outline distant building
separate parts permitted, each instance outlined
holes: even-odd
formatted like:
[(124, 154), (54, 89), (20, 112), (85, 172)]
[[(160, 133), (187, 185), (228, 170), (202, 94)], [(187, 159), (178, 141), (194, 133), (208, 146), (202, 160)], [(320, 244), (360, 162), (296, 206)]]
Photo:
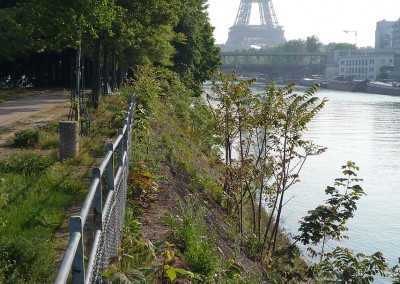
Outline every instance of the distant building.
[(388, 50), (390, 50), (392, 46), (392, 28), (395, 23), (395, 21), (389, 21), (383, 20), (376, 23), (375, 40), (375, 49), (379, 51)]
[(392, 46), (391, 46), (394, 51), (400, 51), (400, 19), (394, 23), (392, 27), (392, 31), (391, 38)]
[(330, 79), (334, 79), (338, 77), (339, 77), (339, 65), (337, 61), (335, 61), (334, 54), (334, 52), (332, 51), (328, 54), (327, 58), (325, 74), (325, 78)]
[(394, 53), (394, 63), (393, 72), (390, 74), (389, 79), (400, 82), (400, 18), (399, 20), (395, 22), (392, 28), (392, 33), (391, 37), (392, 45), (392, 50)]
[(356, 50), (339, 50), (334, 52), (334, 61), (338, 63), (339, 69), (338, 73), (340, 78), (347, 80), (375, 80), (381, 76), (386, 70), (393, 68), (394, 60), (394, 53), (390, 51), (378, 51)]
[(391, 80), (395, 81), (400, 82), (400, 53), (395, 53), (394, 56), (394, 62), (393, 71), (389, 76), (388, 78)]

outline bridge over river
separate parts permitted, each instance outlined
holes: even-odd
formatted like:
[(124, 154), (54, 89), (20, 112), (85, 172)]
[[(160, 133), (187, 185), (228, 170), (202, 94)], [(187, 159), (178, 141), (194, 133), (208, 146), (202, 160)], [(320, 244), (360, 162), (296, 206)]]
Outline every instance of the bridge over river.
[(254, 51), (244, 51), (242, 52), (222, 52), (222, 63), (221, 70), (226, 71), (231, 70), (236, 68), (239, 74), (260, 74), (271, 78), (294, 79), (298, 79), (304, 77), (308, 77), (312, 75), (324, 75), (326, 69), (328, 53), (314, 52), (276, 52)]

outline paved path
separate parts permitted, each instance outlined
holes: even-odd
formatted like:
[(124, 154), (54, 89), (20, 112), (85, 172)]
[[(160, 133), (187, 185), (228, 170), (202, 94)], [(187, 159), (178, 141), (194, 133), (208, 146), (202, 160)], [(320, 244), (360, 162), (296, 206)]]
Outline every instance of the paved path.
[(0, 127), (8, 126), (13, 124), (17, 122), (23, 121), (30, 117), (37, 115), (45, 111), (53, 108), (58, 105), (68, 104), (69, 96), (68, 92), (62, 91), (55, 91), (57, 92), (46, 91), (18, 100), (0, 103)]
[(66, 91), (59, 90), (55, 91), (43, 91), (22, 99), (0, 103), (0, 145), (4, 143), (18, 131), (22, 129), (31, 128), (46, 124), (64, 115), (68, 114), (70, 104), (69, 99), (69, 93)]

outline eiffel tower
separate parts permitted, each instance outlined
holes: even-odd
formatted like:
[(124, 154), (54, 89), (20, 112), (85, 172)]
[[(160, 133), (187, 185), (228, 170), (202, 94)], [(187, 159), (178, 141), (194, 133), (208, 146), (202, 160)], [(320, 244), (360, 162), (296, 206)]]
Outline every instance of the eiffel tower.
[[(279, 24), (271, 0), (241, 0), (235, 23), (230, 29), (228, 39), (224, 47), (224, 51), (234, 51), (242, 49), (248, 49), (253, 46), (266, 47), (274, 46), (285, 43), (284, 30)], [(260, 25), (250, 25), (250, 18), (253, 3), (258, 3), (260, 19)]]

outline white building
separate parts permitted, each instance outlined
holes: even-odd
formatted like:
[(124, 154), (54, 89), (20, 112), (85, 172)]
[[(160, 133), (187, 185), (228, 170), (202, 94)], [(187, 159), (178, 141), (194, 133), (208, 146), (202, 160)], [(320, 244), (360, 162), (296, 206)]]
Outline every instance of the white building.
[(339, 70), (338, 75), (342, 78), (348, 80), (376, 80), (379, 75), (383, 72), (384, 67), (393, 66), (394, 62), (394, 52), (388, 52), (356, 50), (338, 50), (334, 52), (334, 61), (338, 64)]

